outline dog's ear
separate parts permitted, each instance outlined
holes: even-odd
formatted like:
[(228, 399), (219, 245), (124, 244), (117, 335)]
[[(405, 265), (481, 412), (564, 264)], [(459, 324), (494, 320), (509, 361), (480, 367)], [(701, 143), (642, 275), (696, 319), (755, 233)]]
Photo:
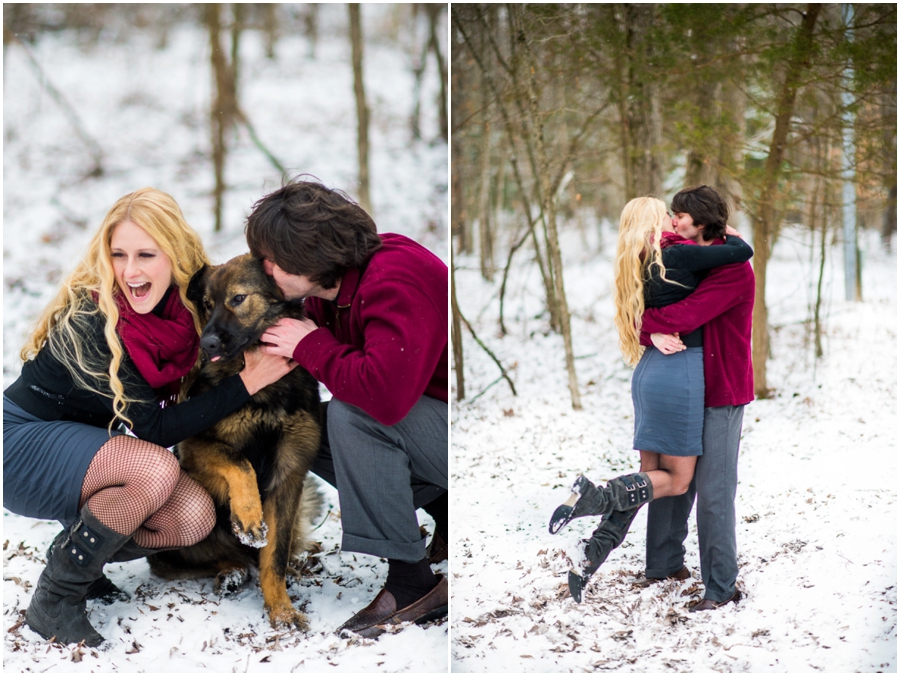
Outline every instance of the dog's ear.
[(203, 299), (206, 276), (209, 270), (209, 265), (203, 265), (203, 267), (194, 274), (189, 283), (186, 295), (189, 300), (199, 307)]

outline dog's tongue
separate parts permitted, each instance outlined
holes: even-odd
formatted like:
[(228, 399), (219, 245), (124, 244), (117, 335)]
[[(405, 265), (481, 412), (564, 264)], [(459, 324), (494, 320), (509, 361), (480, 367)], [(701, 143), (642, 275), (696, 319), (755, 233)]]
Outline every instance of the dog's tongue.
[(212, 363), (213, 362), (215, 362), (221, 359), (221, 357), (219, 356), (215, 356), (211, 358)]

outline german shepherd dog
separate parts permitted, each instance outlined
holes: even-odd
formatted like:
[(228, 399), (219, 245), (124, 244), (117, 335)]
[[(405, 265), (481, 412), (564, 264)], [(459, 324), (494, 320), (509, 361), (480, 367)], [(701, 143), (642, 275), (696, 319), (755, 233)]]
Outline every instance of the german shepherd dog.
[[(217, 525), (206, 539), (192, 546), (160, 552), (148, 558), (153, 572), (168, 579), (216, 575), (215, 590), (221, 594), (234, 591), (249, 580), (249, 566), (257, 566), (264, 602), (272, 627), (285, 626), (307, 629), (306, 616), (293, 607), (285, 586), (291, 560), (305, 551), (308, 526), (321, 507), (321, 499), (310, 477), (306, 493), (303, 488), (320, 443), (318, 382), (299, 366), (278, 381), (258, 391), (245, 406), (202, 433), (179, 444), (175, 450), (183, 469), (209, 492), (217, 508)], [(218, 266), (202, 268), (191, 280), (187, 295), (196, 304), (203, 327), (200, 343), (203, 354), (188, 389), (188, 396), (197, 396), (243, 368), (242, 352), (255, 347), (264, 331), (283, 317), (303, 318), (302, 302), (286, 302), (274, 281), (265, 274), (261, 261), (246, 253)]]

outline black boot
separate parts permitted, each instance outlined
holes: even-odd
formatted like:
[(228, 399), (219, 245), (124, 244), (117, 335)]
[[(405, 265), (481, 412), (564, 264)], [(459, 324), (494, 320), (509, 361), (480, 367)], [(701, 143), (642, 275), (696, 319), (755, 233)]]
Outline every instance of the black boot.
[[(105, 574), (101, 573), (100, 578), (91, 583), (85, 596), (86, 600), (97, 600), (106, 606), (118, 601), (129, 601), (131, 596), (112, 582)], [(48, 549), (46, 556), (49, 565), (55, 549), (69, 534), (69, 529), (63, 529), (55, 538)], [(134, 541), (130, 541), (109, 561), (128, 561), (148, 554), (126, 558), (117, 558)], [(157, 550), (145, 550), (150, 554)]]
[(133, 539), (129, 539), (123, 546), (107, 560), (111, 563), (126, 562), (143, 558), (148, 557), (161, 551), (163, 549), (149, 549), (136, 544)]
[(585, 541), (584, 556), (584, 561), (568, 574), (568, 585), (571, 596), (579, 604), (582, 599), (582, 592), (592, 574), (603, 564), (611, 552), (622, 543), (640, 507), (622, 511), (616, 511), (603, 517), (599, 526), (592, 534), (590, 539)]
[(549, 526), (550, 533), (554, 534), (573, 519), (585, 516), (598, 515), (607, 515), (615, 511), (625, 511), (639, 507), (653, 499), (653, 488), (649, 476), (644, 472), (617, 477), (609, 481), (606, 487), (598, 488), (583, 476), (579, 476), (573, 485), (572, 495), (564, 504), (557, 507), (551, 518)]
[(130, 539), (130, 535), (121, 535), (101, 523), (85, 506), (75, 524), (66, 532), (66, 536), (55, 541), (48, 562), (37, 583), (32, 599), (25, 616), (26, 624), (37, 633), (47, 639), (55, 637), (59, 643), (75, 643), (83, 641), (89, 647), (99, 646), (105, 639), (91, 626), (85, 614), (87, 589), (101, 577), (103, 564)]
[[(128, 601), (132, 598), (127, 592), (118, 587), (102, 573), (100, 578), (89, 587), (86, 599), (91, 600), (96, 599), (107, 605), (119, 601)], [(136, 544), (133, 540), (129, 540), (126, 544), (107, 561), (108, 563), (117, 562), (125, 562), (147, 557), (162, 550), (144, 548)]]

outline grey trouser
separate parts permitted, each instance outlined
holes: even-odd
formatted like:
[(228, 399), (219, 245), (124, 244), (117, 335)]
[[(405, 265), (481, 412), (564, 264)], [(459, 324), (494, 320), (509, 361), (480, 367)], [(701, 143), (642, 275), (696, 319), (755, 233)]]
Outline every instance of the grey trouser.
[(442, 495), (448, 487), (448, 404), (424, 395), (404, 419), (392, 426), (382, 425), (357, 407), (332, 399), (323, 410), (323, 441), (312, 471), (338, 489), (343, 533), (342, 549), (415, 563), (425, 557), (425, 540), (419, 529), (416, 510)]
[(646, 571), (647, 578), (665, 578), (681, 569), (684, 564), (685, 549), (683, 544), (688, 534), (688, 519), (696, 495), (697, 501), (697, 519), (702, 580), (705, 587), (705, 598), (717, 602), (725, 601), (733, 596), (738, 571), (736, 547), (735, 499), (737, 487), (737, 467), (744, 406), (724, 406), (704, 409), (703, 455), (698, 458), (694, 477), (685, 495), (661, 498), (648, 504)]

